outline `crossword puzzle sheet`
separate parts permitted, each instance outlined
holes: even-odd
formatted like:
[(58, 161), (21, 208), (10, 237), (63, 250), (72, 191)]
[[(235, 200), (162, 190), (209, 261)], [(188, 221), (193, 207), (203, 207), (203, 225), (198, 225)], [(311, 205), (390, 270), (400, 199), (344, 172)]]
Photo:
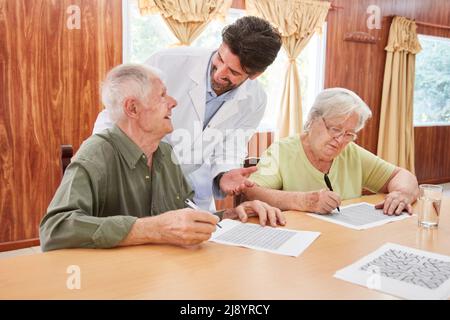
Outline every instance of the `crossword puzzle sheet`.
[(210, 241), (228, 245), (237, 246), (279, 254), (293, 256), (298, 256), (321, 234), (318, 232), (291, 230), (283, 228), (263, 227), (258, 224), (247, 223), (226, 219), (221, 222), (222, 228), (215, 231), (211, 237)]
[(346, 227), (358, 230), (362, 230), (381, 225), (391, 222), (405, 219), (411, 216), (407, 214), (402, 214), (398, 216), (391, 216), (383, 214), (382, 209), (375, 209), (374, 205), (364, 202), (340, 207), (341, 212), (333, 211), (330, 215), (308, 214), (308, 215), (330, 222), (345, 226)]
[(347, 281), (403, 298), (410, 299), (448, 299), (450, 296), (450, 256), (446, 256), (432, 253), (394, 244), (387, 243), (374, 252), (355, 263), (347, 267), (336, 272), (335, 277)]

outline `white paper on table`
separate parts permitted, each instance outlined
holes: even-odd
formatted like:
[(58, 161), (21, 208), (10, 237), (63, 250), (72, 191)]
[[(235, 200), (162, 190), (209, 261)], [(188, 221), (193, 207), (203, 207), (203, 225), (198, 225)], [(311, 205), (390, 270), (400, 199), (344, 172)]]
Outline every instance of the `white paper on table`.
[(386, 243), (380, 248), (356, 262), (336, 272), (334, 277), (399, 297), (409, 299), (448, 299), (450, 296), (450, 256), (442, 255), (390, 243)]
[(282, 228), (275, 228), (267, 226), (263, 227), (258, 224), (248, 223), (244, 223), (235, 220), (225, 219), (220, 222), (221, 228), (216, 229), (209, 241), (228, 245), (244, 247), (283, 255), (294, 256), (299, 256), (320, 234), (320, 232), (300, 231)]
[(364, 202), (352, 204), (346, 206), (340, 207), (340, 213), (335, 209), (330, 215), (324, 215), (313, 213), (308, 213), (308, 215), (316, 218), (337, 224), (350, 228), (358, 230), (362, 230), (385, 224), (390, 222), (397, 221), (409, 218), (411, 215), (403, 213), (403, 214), (397, 216), (393, 215), (391, 216), (383, 214), (382, 209), (375, 209), (375, 205)]

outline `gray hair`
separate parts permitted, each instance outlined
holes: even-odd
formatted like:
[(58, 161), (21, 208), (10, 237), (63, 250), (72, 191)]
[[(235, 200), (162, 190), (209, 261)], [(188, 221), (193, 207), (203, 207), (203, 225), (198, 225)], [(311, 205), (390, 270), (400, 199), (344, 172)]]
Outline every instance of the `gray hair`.
[(136, 64), (122, 64), (109, 71), (101, 87), (101, 94), (102, 102), (109, 113), (112, 121), (116, 122), (123, 117), (123, 105), (126, 99), (131, 98), (138, 99), (141, 103), (148, 98), (151, 93), (152, 83), (155, 79), (158, 79), (161, 73), (160, 71), (149, 66)]
[(313, 120), (319, 117), (330, 118), (349, 115), (348, 116), (355, 112), (359, 117), (358, 125), (356, 131), (360, 130), (364, 127), (365, 123), (372, 115), (370, 108), (367, 105), (357, 94), (350, 90), (343, 88), (330, 88), (324, 90), (317, 96), (311, 109), (308, 115), (307, 121), (305, 123), (304, 128), (305, 132), (309, 130)]

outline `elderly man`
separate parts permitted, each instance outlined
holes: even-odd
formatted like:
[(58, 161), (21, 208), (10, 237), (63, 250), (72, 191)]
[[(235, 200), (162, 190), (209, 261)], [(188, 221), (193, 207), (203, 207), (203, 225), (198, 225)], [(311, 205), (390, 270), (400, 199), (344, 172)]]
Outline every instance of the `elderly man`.
[[(41, 246), (44, 251), (65, 248), (83, 247), (88, 248), (104, 248), (151, 243), (162, 243), (180, 245), (188, 245), (197, 244), (209, 239), (220, 218), (207, 212), (185, 208), (184, 199), (190, 199), (195, 195), (186, 181), (169, 145), (159, 141), (173, 130), (171, 119), (172, 110), (176, 105), (176, 101), (167, 94), (165, 86), (152, 69), (138, 65), (120, 65), (109, 72), (102, 88), (102, 100), (115, 123), (113, 127), (91, 137), (84, 142), (69, 166), (40, 226), (40, 234)], [(259, 201), (247, 202), (237, 208), (224, 211), (223, 218), (239, 218), (244, 222), (250, 214), (258, 214), (261, 223), (284, 224), (284, 218), (279, 210)]]
[[(412, 214), (412, 205), (418, 195), (418, 185), (416, 177), (408, 171), (387, 162), (352, 142), (357, 138), (357, 132), (363, 128), (367, 119), (371, 116), (371, 111), (361, 98), (351, 91), (343, 88), (332, 88), (325, 90), (318, 95), (310, 111), (302, 134), (283, 139), (269, 148), (258, 164), (259, 170), (249, 178), (258, 185), (245, 191), (248, 199), (259, 199), (283, 210), (291, 210), (308, 211), (326, 214), (337, 208), (342, 199), (361, 197), (363, 187), (374, 192), (388, 193), (384, 201), (375, 207), (383, 208), (385, 215), (399, 214), (404, 210)], [(334, 192), (328, 189), (327, 183), (332, 186)]]
[[(226, 194), (238, 194), (245, 188), (254, 185), (247, 179), (255, 168), (240, 168), (247, 153), (247, 143), (262, 119), (266, 106), (266, 94), (257, 79), (275, 59), (281, 47), (282, 42), (280, 33), (268, 22), (260, 18), (246, 15), (223, 29), (221, 45), (214, 50), (191, 47), (179, 47), (162, 50), (152, 55), (146, 64), (162, 70), (164, 74), (164, 79), (169, 91), (180, 104), (173, 112), (172, 120), (175, 130), (164, 139), (172, 145), (185, 175), (195, 191), (195, 201), (202, 209), (215, 210), (213, 195), (218, 200)], [(99, 115), (95, 124), (94, 134), (112, 125), (108, 111), (104, 110)]]

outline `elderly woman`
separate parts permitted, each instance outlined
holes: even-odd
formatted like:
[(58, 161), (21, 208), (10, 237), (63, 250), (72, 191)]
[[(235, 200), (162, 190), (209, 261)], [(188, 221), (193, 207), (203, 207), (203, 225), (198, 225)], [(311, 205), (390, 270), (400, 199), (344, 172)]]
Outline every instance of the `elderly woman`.
[[(408, 171), (387, 162), (354, 143), (358, 133), (364, 126), (367, 119), (371, 117), (371, 111), (361, 98), (351, 91), (343, 88), (333, 88), (325, 90), (318, 95), (311, 109), (302, 134), (282, 139), (270, 147), (262, 157), (258, 165), (258, 171), (249, 178), (257, 185), (244, 191), (248, 199), (259, 199), (283, 210), (293, 210), (315, 212), (324, 214), (329, 213), (340, 205), (342, 199), (361, 197), (363, 188), (375, 192), (388, 193), (384, 201), (375, 207), (383, 209), (384, 213), (389, 215), (398, 214), (405, 210), (412, 214), (411, 204), (415, 201), (418, 194), (418, 185), (416, 177)], [(326, 179), (328, 179), (333, 191), (327, 187)]]

